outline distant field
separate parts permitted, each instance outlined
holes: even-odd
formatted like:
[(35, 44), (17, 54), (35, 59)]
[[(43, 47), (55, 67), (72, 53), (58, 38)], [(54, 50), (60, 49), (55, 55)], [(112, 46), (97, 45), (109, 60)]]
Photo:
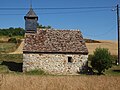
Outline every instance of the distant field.
[[(3, 53), (8, 53), (15, 52), (17, 48), (18, 50), (17, 51), (19, 53), (16, 54), (21, 54), (22, 53), (22, 49), (21, 47), (20, 52), (18, 48), (19, 48), (20, 42), (20, 38), (21, 40), (21, 42), (23, 37), (21, 36), (15, 36), (11, 38), (16, 38), (17, 42), (19, 39), (19, 42), (17, 43), (13, 42), (9, 42), (9, 39), (12, 37), (4, 36), (0, 36), (0, 54)], [(15, 54), (17, 53), (12, 53)]]
[(104, 48), (108, 48), (111, 54), (113, 55), (117, 55), (118, 54), (117, 49), (118, 51), (118, 45), (116, 41), (111, 41), (107, 40), (105, 41), (99, 41), (102, 43), (86, 43), (87, 49), (88, 47), (89, 54), (93, 54), (93, 51), (95, 51), (95, 49), (99, 47)]
[(16, 50), (17, 46), (15, 43), (0, 43), (0, 53), (5, 53), (14, 52)]
[(4, 75), (0, 74), (0, 90), (120, 90), (120, 77), (118, 76), (34, 76), (18, 75)]

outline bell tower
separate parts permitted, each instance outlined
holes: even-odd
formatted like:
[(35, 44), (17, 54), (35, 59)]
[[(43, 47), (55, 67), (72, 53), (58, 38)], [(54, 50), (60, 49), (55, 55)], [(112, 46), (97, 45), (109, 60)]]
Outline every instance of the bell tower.
[(25, 17), (24, 15), (25, 23), (25, 27), (26, 33), (36, 33), (37, 31), (37, 25), (38, 17), (32, 8), (32, 6), (31, 6), (29, 11), (26, 15)]

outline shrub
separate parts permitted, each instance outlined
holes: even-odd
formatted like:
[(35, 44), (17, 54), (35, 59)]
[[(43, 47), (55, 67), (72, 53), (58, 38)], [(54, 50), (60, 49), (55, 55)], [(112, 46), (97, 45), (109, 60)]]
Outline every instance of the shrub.
[(116, 65), (117, 64), (118, 56), (119, 55), (112, 55), (112, 63)]
[(17, 43), (17, 39), (15, 38), (10, 38), (8, 41), (8, 42), (13, 43)]
[[(116, 65), (118, 59), (118, 55), (111, 55), (112, 60), (112, 64), (115, 64)], [(89, 60), (91, 63), (93, 55), (90, 54), (88, 58), (88, 62)]]
[(96, 51), (95, 49), (94, 54), (91, 58), (91, 65), (93, 69), (97, 70), (99, 75), (103, 73), (101, 72), (103, 72), (107, 69), (109, 69), (112, 65), (112, 57), (109, 51), (107, 50), (109, 49), (103, 48), (96, 48)]

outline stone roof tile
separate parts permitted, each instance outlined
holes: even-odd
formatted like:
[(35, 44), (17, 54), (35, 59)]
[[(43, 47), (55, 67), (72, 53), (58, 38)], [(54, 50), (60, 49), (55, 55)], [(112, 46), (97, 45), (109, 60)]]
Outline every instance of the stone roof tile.
[(88, 51), (88, 50), (83, 39), (83, 37), (80, 31), (76, 30), (51, 30), (45, 29), (47, 30), (38, 30), (37, 33), (33, 34), (26, 34), (25, 43), (24, 42), (24, 47), (23, 51), (26, 52), (49, 52), (66, 53), (70, 52), (68, 53), (86, 53), (87, 55)]

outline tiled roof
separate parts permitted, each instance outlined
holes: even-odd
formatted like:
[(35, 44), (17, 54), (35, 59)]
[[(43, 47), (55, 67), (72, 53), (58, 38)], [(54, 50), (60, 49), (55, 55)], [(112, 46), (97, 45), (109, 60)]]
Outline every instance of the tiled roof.
[(87, 48), (83, 39), (81, 32), (77, 30), (38, 30), (37, 33), (33, 34), (30, 33), (26, 34), (25, 43), (24, 42), (24, 47), (23, 51), (26, 52), (40, 52), (55, 53), (86, 53), (87, 55), (88, 51)]

